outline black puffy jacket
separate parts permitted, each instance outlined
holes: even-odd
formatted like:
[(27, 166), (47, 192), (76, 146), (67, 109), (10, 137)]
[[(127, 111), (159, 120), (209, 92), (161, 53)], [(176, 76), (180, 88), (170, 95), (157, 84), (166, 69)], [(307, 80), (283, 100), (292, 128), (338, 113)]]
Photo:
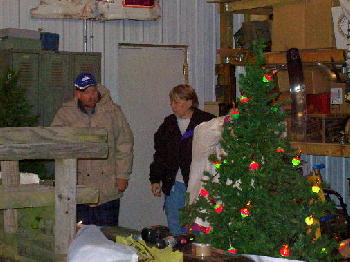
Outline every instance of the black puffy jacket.
[(194, 129), (197, 125), (203, 122), (208, 121), (215, 117), (214, 115), (195, 108), (188, 126), (184, 135), (182, 135), (178, 126), (176, 116), (172, 114), (166, 117), (158, 129), (154, 136), (154, 149), (155, 147), (154, 159), (150, 167), (150, 183), (160, 183), (162, 180), (162, 191), (168, 196), (175, 181), (178, 170), (180, 167), (184, 182), (187, 186), (189, 178), (191, 159), (192, 161), (192, 141)]

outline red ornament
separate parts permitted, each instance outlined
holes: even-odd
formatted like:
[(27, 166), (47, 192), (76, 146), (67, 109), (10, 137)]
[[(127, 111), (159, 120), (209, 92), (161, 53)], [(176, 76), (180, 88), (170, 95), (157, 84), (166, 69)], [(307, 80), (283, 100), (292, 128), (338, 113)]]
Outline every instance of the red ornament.
[(243, 208), (240, 210), (241, 214), (241, 215), (243, 218), (249, 216), (251, 212), (247, 209), (249, 208)]
[(200, 190), (200, 195), (204, 197), (207, 197), (208, 195), (208, 191), (207, 190), (203, 188), (203, 189)]
[(204, 232), (205, 234), (209, 234), (211, 230), (211, 227), (205, 227)]
[(285, 152), (285, 150), (283, 148), (279, 147), (276, 149), (276, 152)]
[(288, 245), (282, 245), (282, 249), (281, 247), (280, 252), (281, 256), (289, 256), (290, 254), (290, 250)]
[(216, 161), (218, 162), (214, 162), (213, 164), (216, 168), (220, 168), (221, 164), (221, 161)]
[(292, 159), (292, 163), (294, 166), (298, 166), (301, 162), (300, 158), (299, 157), (295, 157)]
[(273, 77), (273, 75), (265, 74), (264, 75), (263, 81), (265, 82), (269, 82), (272, 81)]
[(244, 103), (248, 103), (249, 102), (249, 98), (245, 96), (241, 96), (240, 98), (240, 102)]
[(264, 74), (263, 81), (264, 82), (271, 82), (273, 79), (273, 77), (276, 73), (277, 75), (278, 70), (273, 70), (272, 73), (268, 74)]
[(345, 243), (347, 242), (340, 242), (338, 249), (339, 250), (343, 249), (347, 244)]
[(257, 170), (259, 167), (260, 165), (256, 162), (254, 161), (253, 160), (249, 166), (250, 170)]
[(214, 207), (214, 211), (218, 213), (221, 213), (223, 210), (223, 205), (220, 204), (216, 204)]
[(226, 251), (232, 254), (237, 254), (237, 249), (236, 249), (232, 247), (231, 247)]
[(231, 114), (231, 118), (234, 119), (240, 118), (239, 117), (239, 113), (238, 109), (234, 109), (234, 110)]

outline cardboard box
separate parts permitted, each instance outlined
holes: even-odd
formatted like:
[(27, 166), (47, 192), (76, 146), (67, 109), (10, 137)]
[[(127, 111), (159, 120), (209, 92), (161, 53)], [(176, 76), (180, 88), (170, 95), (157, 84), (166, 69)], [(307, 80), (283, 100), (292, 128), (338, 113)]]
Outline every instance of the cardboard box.
[(270, 22), (266, 20), (267, 21), (249, 21), (245, 22), (242, 24), (243, 36), (243, 41), (244, 43), (243, 48), (247, 48), (246, 49), (250, 48), (253, 42), (254, 41), (263, 38), (268, 42), (271, 42), (271, 24)]
[(304, 76), (305, 90), (306, 94), (316, 94), (325, 93), (330, 91), (330, 88), (331, 82), (327, 71), (324, 71), (323, 68), (315, 67), (304, 67), (303, 72)]
[(206, 101), (208, 102), (204, 102), (204, 111), (212, 114), (216, 116), (219, 116), (219, 106), (220, 102), (210, 102)]
[[(303, 70), (305, 89), (305, 94), (317, 94), (329, 92), (330, 88), (331, 82), (328, 75), (322, 68), (316, 67), (304, 67)], [(290, 89), (288, 71), (284, 70), (278, 72), (277, 77), (277, 82), (280, 92), (288, 92)]]
[(332, 0), (301, 0), (301, 1), (275, 5), (273, 10), (272, 37), (272, 51), (285, 51), (291, 48), (306, 49), (331, 48), (335, 48), (335, 40), (333, 28), (333, 24), (331, 10), (332, 4)]

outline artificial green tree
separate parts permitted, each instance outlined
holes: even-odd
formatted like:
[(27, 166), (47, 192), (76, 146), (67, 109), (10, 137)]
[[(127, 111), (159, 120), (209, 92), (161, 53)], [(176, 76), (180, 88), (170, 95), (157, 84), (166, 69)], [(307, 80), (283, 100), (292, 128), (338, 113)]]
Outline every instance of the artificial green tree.
[(36, 126), (39, 117), (32, 114), (32, 106), (26, 100), (26, 90), (19, 85), (19, 73), (10, 69), (8, 69), (0, 78), (0, 127), (19, 127)]
[[(0, 77), (0, 127), (30, 127), (37, 126), (39, 117), (38, 115), (33, 114), (32, 110), (33, 106), (27, 102), (26, 89), (20, 85), (20, 73), (11, 69), (7, 69)], [(23, 160), (19, 162), (19, 167), (21, 172), (30, 172), (38, 174), (41, 179), (47, 179), (47, 170), (45, 166), (46, 160)]]
[(186, 224), (192, 224), (198, 217), (207, 222), (211, 225), (204, 227), (197, 239), (201, 242), (208, 243), (229, 253), (262, 255), (283, 258), (316, 261), (320, 259), (325, 261), (333, 259), (334, 251), (339, 244), (332, 238), (327, 235), (318, 236), (319, 225), (318, 220), (334, 211), (334, 202), (321, 201), (318, 193), (312, 191), (312, 185), (297, 171), (301, 156), (291, 148), (287, 137), (283, 135), (285, 131), (284, 113), (279, 104), (273, 103), (276, 97), (273, 91), (275, 87), (272, 76), (277, 72), (264, 69), (263, 43), (260, 41), (253, 44), (252, 51), (256, 54), (255, 63), (246, 66), (246, 74), (240, 76), (240, 90), (242, 94), (238, 107), (231, 115), (224, 125), (224, 129), (220, 144), (224, 154), (210, 156), (209, 160), (215, 166), (216, 174), (205, 173), (204, 185), (196, 202), (187, 206), (183, 211), (182, 221)]

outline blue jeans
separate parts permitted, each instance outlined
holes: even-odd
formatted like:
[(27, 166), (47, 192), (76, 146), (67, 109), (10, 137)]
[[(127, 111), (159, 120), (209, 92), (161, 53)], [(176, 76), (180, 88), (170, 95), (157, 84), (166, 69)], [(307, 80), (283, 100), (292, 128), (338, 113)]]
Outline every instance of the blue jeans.
[(82, 204), (78, 204), (76, 212), (77, 212), (77, 222), (82, 221), (84, 225), (88, 225), (93, 224), (99, 226), (118, 226), (118, 220), (120, 203), (120, 199), (116, 199), (118, 200), (113, 200), (94, 207), (90, 207), (89, 205)]
[(165, 201), (164, 205), (165, 213), (167, 217), (168, 226), (171, 233), (175, 235), (178, 234), (186, 233), (186, 229), (180, 226), (180, 216), (179, 209), (184, 208), (185, 204), (185, 200), (186, 186), (184, 183), (178, 182), (176, 181), (172, 188), (172, 189), (169, 196), (165, 196)]

